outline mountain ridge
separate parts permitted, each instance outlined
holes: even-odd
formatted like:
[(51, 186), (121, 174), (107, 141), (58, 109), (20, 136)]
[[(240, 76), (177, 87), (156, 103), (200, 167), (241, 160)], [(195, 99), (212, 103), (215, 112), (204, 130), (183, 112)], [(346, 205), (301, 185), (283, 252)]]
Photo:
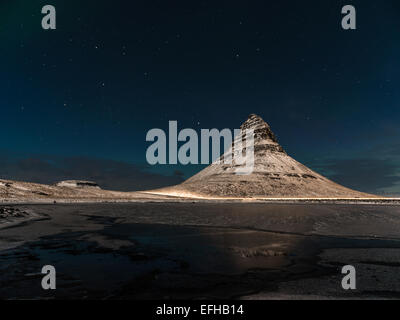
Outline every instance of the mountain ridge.
[[(241, 129), (254, 129), (254, 168), (252, 173), (247, 175), (239, 175), (235, 173), (237, 165), (233, 164), (227, 164), (222, 161), (213, 163), (181, 184), (156, 190), (159, 194), (190, 194), (205, 197), (237, 197), (244, 198), (248, 197), (263, 198), (336, 198), (341, 197), (354, 198), (377, 197), (373, 195), (353, 190), (338, 184), (305, 166), (288, 155), (278, 141), (270, 126), (258, 115), (250, 114), (247, 120), (241, 125)], [(244, 133), (240, 136), (235, 139), (243, 139)], [(225, 154), (233, 151), (231, 147)]]
[[(353, 190), (335, 183), (290, 157), (279, 143), (275, 135), (268, 124), (259, 116), (251, 114), (245, 122), (241, 125), (241, 129), (254, 129), (254, 168), (252, 173), (247, 175), (236, 174), (238, 166), (234, 163), (214, 162), (200, 172), (178, 185), (154, 190), (131, 192), (110, 191), (99, 188), (95, 182), (75, 180), (71, 181), (62, 181), (55, 185), (49, 185), (0, 179), (0, 202), (48, 202), (59, 201), (63, 202), (134, 201), (168, 201), (179, 196), (182, 199), (212, 199), (219, 200), (230, 199), (235, 200), (257, 199), (268, 200), (303, 199), (307, 200), (311, 199), (371, 199), (390, 200), (390, 198), (381, 198), (377, 196)], [(235, 137), (235, 141), (244, 137), (243, 133)], [(234, 142), (232, 146), (225, 154), (231, 152), (235, 145)]]

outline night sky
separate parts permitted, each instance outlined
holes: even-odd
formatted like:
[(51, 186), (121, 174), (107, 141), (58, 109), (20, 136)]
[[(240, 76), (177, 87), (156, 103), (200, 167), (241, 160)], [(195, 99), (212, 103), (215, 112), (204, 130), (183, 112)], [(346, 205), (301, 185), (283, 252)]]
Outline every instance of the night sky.
[[(369, 1), (137, 1), (118, 0), (107, 1), (9, 0), (0, 2), (0, 105), (1, 111), (0, 178), (50, 183), (63, 179), (80, 178), (95, 180), (107, 189), (134, 190), (177, 183), (203, 168), (199, 165), (181, 166), (148, 166), (145, 160), (146, 149), (151, 144), (145, 140), (147, 131), (153, 128), (167, 129), (169, 120), (177, 120), (179, 129), (188, 128), (238, 128), (251, 112), (258, 114), (268, 123), (289, 155), (335, 181), (358, 190), (383, 194), (400, 194), (400, 4), (399, 0)], [(357, 8), (357, 30), (344, 31), (341, 27), (341, 8), (348, 3)], [(57, 12), (57, 30), (41, 29), (41, 8), (47, 4), (55, 5)]]

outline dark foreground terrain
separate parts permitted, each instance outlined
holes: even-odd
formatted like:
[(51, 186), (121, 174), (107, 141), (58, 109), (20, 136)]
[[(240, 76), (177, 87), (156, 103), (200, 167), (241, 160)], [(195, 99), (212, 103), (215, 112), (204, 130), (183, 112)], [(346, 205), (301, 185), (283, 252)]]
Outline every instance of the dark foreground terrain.
[[(220, 298), (267, 299), (400, 298), (400, 206), (386, 205), (291, 204), (167, 203), (133, 203), (123, 204), (18, 205), (2, 207), (0, 221), (0, 299), (38, 299), (71, 298), (77, 299)], [(355, 265), (357, 273), (357, 291), (344, 291), (341, 286), (341, 267), (348, 264)], [(57, 270), (57, 290), (44, 291), (41, 287), (41, 267), (52, 264)]]

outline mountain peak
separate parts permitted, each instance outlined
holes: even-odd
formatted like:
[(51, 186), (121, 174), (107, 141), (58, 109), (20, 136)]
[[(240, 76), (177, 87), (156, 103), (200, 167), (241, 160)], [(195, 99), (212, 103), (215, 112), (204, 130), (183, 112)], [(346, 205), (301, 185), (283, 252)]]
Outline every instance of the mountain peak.
[[(160, 190), (161, 194), (180, 195), (189, 194), (204, 197), (230, 197), (234, 198), (241, 197), (280, 198), (311, 198), (368, 197), (369, 195), (346, 188), (333, 182), (313, 171), (289, 156), (280, 145), (270, 127), (260, 116), (251, 113), (247, 120), (241, 125), (241, 129), (254, 129), (254, 160), (252, 173), (245, 175), (236, 174), (238, 165), (234, 163), (215, 162), (181, 184)], [(243, 132), (235, 137), (235, 141), (247, 139), (246, 134)]]
[(254, 134), (255, 142), (257, 142), (261, 140), (268, 140), (277, 143), (277, 139), (276, 137), (270, 128), (270, 126), (259, 116), (255, 114), (250, 114), (247, 120), (241, 125), (240, 129), (244, 130), (247, 129), (252, 129), (254, 130)]

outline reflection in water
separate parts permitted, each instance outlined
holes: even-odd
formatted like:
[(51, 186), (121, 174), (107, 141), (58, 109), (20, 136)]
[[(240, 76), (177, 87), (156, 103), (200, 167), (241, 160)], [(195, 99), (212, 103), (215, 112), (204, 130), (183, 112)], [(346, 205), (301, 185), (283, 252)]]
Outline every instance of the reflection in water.
[[(174, 226), (155, 224), (107, 224), (101, 231), (71, 232), (44, 237), (39, 241), (28, 243), (18, 248), (1, 252), (0, 258), (0, 298), (44, 298), (48, 297), (67, 298), (199, 298), (203, 297), (229, 298), (263, 290), (273, 290), (280, 281), (310, 274), (326, 274), (337, 271), (330, 268), (318, 266), (316, 256), (322, 248), (335, 247), (353, 247), (369, 245), (378, 245), (378, 241), (340, 239), (336, 238), (293, 235), (242, 229)], [(49, 292), (41, 290), (40, 283), (42, 276), (39, 272), (44, 264), (55, 265), (57, 272), (57, 291)], [(380, 245), (384, 244), (390, 247), (390, 241), (381, 241)]]

